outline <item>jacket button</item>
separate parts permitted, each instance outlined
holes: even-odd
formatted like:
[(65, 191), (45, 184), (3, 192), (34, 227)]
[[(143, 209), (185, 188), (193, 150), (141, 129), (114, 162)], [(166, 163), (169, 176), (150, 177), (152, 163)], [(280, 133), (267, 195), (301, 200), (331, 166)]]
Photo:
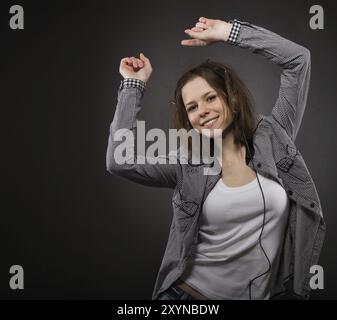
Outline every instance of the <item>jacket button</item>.
[(293, 194), (293, 191), (292, 190), (288, 190), (288, 194), (291, 195)]
[(261, 163), (258, 163), (257, 166), (259, 169), (261, 167)]
[(310, 207), (314, 208), (316, 206), (314, 205), (316, 204), (312, 203), (311, 202)]

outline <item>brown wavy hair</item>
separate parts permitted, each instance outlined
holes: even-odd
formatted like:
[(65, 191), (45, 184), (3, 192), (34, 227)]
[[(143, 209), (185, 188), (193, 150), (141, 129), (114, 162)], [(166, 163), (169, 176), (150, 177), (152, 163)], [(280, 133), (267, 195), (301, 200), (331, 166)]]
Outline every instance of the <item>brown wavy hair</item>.
[(253, 137), (256, 124), (256, 115), (253, 106), (253, 98), (249, 90), (233, 69), (229, 66), (225, 64), (207, 59), (206, 61), (185, 71), (180, 77), (177, 83), (174, 95), (174, 102), (175, 108), (173, 112), (173, 127), (176, 129), (184, 129), (188, 130), (192, 129), (182, 97), (182, 88), (188, 81), (192, 80), (198, 76), (204, 78), (223, 100), (227, 105), (233, 117), (233, 121), (231, 125), (233, 132), (235, 144), (245, 145), (244, 133), (246, 140), (251, 141)]

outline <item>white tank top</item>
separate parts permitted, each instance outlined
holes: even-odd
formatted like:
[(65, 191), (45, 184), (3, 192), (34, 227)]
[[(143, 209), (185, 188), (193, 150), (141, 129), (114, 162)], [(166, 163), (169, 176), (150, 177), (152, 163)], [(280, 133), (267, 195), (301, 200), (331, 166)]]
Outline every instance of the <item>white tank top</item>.
[[(181, 277), (186, 283), (210, 299), (220, 300), (233, 299), (249, 299), (249, 281), (268, 270), (269, 263), (259, 244), (259, 238), (263, 222), (263, 216), (264, 208), (262, 194), (256, 177), (251, 183), (238, 187), (227, 187), (221, 178), (205, 199), (200, 218), (200, 227), (198, 233), (198, 240), (192, 249), (192, 258), (188, 261), (186, 270)], [(271, 271), (255, 280), (251, 286), (251, 299), (269, 299), (270, 295), (268, 288), (273, 266), (277, 263), (283, 242), (289, 207), (289, 201), (286, 192), (280, 184), (258, 173), (266, 204), (266, 213), (265, 224), (261, 240), (262, 245), (272, 265)]]

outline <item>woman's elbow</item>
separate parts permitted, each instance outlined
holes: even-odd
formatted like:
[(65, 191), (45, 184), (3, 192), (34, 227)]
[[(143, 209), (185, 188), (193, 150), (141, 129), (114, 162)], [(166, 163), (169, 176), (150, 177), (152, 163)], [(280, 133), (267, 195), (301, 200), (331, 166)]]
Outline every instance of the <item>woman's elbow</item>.
[(124, 170), (123, 165), (119, 164), (115, 161), (110, 159), (107, 159), (106, 164), (106, 170), (111, 174), (117, 175), (121, 175), (121, 174)]
[(311, 61), (311, 53), (309, 49), (305, 47), (301, 47), (303, 48), (302, 51), (301, 56), (303, 60), (304, 63), (310, 65)]
[(109, 173), (113, 174), (117, 174), (121, 169), (121, 167), (116, 161), (113, 150), (112, 151), (109, 144), (108, 150), (106, 156), (106, 169)]
[(106, 169), (110, 174), (114, 174), (116, 171), (116, 167), (113, 165), (109, 163), (106, 164)]
[(135, 166), (129, 161), (132, 161), (132, 159), (130, 159), (124, 160), (120, 162), (117, 160), (113, 158), (109, 157), (107, 157), (106, 162), (106, 170), (111, 174), (121, 176), (126, 176), (128, 175), (130, 171), (134, 170)]

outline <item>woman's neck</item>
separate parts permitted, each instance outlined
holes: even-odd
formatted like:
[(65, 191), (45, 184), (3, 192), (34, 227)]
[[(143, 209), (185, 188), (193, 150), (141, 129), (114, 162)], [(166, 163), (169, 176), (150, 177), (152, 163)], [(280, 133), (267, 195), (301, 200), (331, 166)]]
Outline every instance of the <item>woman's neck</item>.
[[(234, 144), (234, 136), (232, 131), (228, 132), (224, 137), (223, 135), (221, 142), (222, 142), (221, 149), (222, 147), (221, 154), (221, 165), (223, 169), (228, 168), (230, 168), (246, 166), (246, 150), (245, 146)], [(218, 152), (218, 161), (220, 161), (219, 156), (220, 156), (220, 152)]]

